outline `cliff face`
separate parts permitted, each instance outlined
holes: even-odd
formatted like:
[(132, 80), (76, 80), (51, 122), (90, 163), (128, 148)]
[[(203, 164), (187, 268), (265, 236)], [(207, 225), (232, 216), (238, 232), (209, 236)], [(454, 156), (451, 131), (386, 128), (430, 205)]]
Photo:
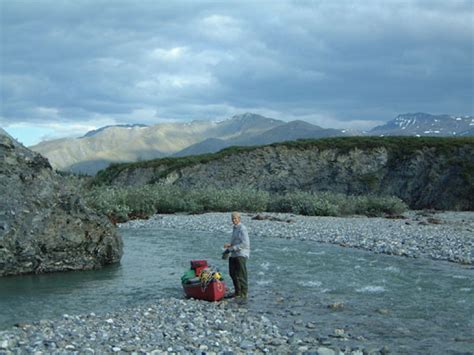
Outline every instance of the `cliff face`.
[(53, 171), (48, 160), (22, 146), (0, 128), (0, 276), (19, 274), (88, 269), (98, 268), (106, 264), (119, 262), (122, 254), (122, 240), (107, 218), (99, 215), (85, 206), (81, 198), (70, 191), (62, 178)]
[(331, 140), (332, 144), (319, 144), (318, 141), (289, 144), (279, 144), (221, 154), (217, 159), (209, 159), (204, 163), (197, 161), (184, 166), (171, 162), (146, 166), (142, 164), (116, 169), (109, 177), (109, 183), (120, 186), (152, 183), (171, 184), (187, 187), (217, 186), (222, 188), (243, 185), (274, 192), (280, 192), (297, 190), (310, 191), (329, 191), (350, 194), (370, 194), (393, 195), (400, 197), (413, 209), (426, 208), (469, 210), (474, 209), (474, 139), (461, 140), (442, 138), (423, 139), (417, 138), (341, 138)]

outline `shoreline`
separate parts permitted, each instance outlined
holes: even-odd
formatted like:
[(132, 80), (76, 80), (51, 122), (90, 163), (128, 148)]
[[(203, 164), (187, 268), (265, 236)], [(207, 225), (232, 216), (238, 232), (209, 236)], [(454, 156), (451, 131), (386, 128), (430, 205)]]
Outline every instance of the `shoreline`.
[[(386, 354), (390, 350), (385, 346), (372, 345), (365, 339), (345, 333), (343, 329), (336, 329), (333, 341), (326, 337), (319, 337), (315, 332), (313, 336), (305, 336), (291, 329), (283, 329), (262, 312), (250, 310), (231, 301), (223, 301), (214, 303), (190, 299), (167, 298), (158, 300), (152, 304), (128, 307), (120, 312), (115, 312), (98, 315), (94, 313), (79, 315), (70, 315), (64, 314), (62, 318), (54, 320), (43, 320), (29, 324), (21, 324), (9, 330), (0, 331), (0, 354), (35, 353), (70, 353), (92, 354), (99, 353), (162, 354), (201, 353), (210, 354), (233, 353), (239, 354), (250, 353), (300, 353), (312, 352), (329, 355), (344, 354), (358, 355), (369, 354)], [(305, 327), (310, 331), (317, 331), (316, 325), (308, 323)], [(339, 347), (334, 343), (337, 338), (345, 345)]]
[[(263, 238), (267, 237), (284, 238), (292, 240), (308, 240), (364, 250), (377, 253), (415, 258), (426, 258), (452, 262), (465, 265), (472, 265), (474, 261), (474, 212), (440, 212), (410, 211), (397, 218), (355, 216), (347, 217), (319, 217), (277, 213), (242, 213), (242, 223), (247, 226), (251, 238)], [(230, 213), (224, 213), (208, 213), (196, 215), (176, 214), (157, 214), (147, 220), (134, 220), (119, 224), (119, 228), (153, 228), (157, 227), (224, 234), (231, 235)], [(258, 215), (262, 220), (253, 219)]]

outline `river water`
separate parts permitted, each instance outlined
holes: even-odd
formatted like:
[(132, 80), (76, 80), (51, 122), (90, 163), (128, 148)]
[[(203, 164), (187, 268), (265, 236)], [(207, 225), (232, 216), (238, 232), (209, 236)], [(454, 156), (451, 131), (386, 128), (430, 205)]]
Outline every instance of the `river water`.
[[(403, 353), (448, 353), (474, 351), (474, 272), (473, 267), (424, 259), (411, 259), (378, 254), (308, 241), (299, 241), (276, 238), (253, 238), (251, 258), (248, 263), (251, 298), (247, 307), (253, 312), (265, 314), (289, 332), (302, 333), (342, 347), (346, 344), (386, 345), (393, 351)], [(223, 273), (230, 285), (226, 261), (220, 259), (222, 245), (229, 237), (210, 233), (157, 229), (135, 229), (121, 228), (124, 241), (124, 254), (121, 264), (94, 271), (75, 272), (0, 278), (0, 330), (15, 324), (59, 317), (65, 314), (103, 313), (109, 311), (118, 311), (125, 306), (151, 302), (162, 297), (183, 297), (179, 278), (192, 259), (206, 259)], [(335, 329), (343, 330), (345, 337), (334, 337)], [(335, 310), (327, 306), (336, 303), (343, 304), (342, 308)]]

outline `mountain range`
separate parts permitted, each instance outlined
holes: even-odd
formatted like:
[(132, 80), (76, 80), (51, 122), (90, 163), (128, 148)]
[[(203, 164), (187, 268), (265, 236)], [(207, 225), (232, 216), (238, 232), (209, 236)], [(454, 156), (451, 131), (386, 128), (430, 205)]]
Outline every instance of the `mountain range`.
[[(278, 120), (274, 127), (257, 134), (243, 134), (230, 139), (210, 138), (198, 143), (192, 145), (172, 155), (175, 156), (183, 156), (194, 155), (217, 152), (222, 149), (232, 146), (241, 146), (264, 145), (279, 142), (301, 139), (309, 139), (339, 136), (344, 136), (348, 135), (343, 130), (331, 129), (324, 129), (320, 127), (301, 120), (297, 120), (286, 123)], [(234, 116), (233, 120), (238, 119), (239, 116)], [(249, 114), (247, 119), (253, 119)]]
[(79, 138), (67, 138), (43, 142), (29, 148), (48, 158), (53, 167), (57, 169), (92, 175), (114, 162), (129, 162), (173, 156), (183, 156), (217, 152), (226, 147), (238, 145), (243, 146), (262, 145), (285, 141), (301, 139), (313, 139), (339, 136), (372, 135), (381, 136), (390, 135), (437, 136), (474, 136), (474, 116), (465, 116), (433, 115), (421, 113), (399, 115), (393, 120), (382, 126), (378, 126), (367, 132), (332, 129), (327, 129), (299, 120), (287, 122), (250, 113), (246, 113), (221, 121), (195, 121), (183, 123), (164, 123), (150, 126), (142, 125), (121, 125), (104, 127), (90, 132)]
[(399, 115), (394, 119), (381, 126), (378, 126), (369, 131), (369, 135), (411, 136), (474, 136), (474, 116), (433, 115), (425, 113), (410, 113)]

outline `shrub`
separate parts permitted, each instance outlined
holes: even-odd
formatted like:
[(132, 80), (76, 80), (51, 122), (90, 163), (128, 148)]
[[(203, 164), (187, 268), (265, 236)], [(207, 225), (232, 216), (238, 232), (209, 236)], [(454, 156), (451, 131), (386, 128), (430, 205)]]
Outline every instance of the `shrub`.
[(313, 216), (337, 216), (357, 214), (376, 216), (387, 214), (399, 214), (407, 210), (406, 204), (396, 197), (372, 196), (349, 196), (342, 194), (326, 192), (289, 192), (285, 194), (270, 194), (269, 192), (246, 187), (236, 187), (229, 189), (222, 189), (214, 187), (187, 189), (176, 186), (152, 185), (135, 187), (113, 187), (95, 186), (85, 194), (85, 200), (93, 208), (117, 221), (123, 221), (134, 217), (145, 218), (156, 213), (173, 213), (180, 212), (193, 213), (238, 211), (247, 212), (282, 212)]
[(338, 216), (359, 214), (360, 215), (379, 216), (385, 214), (400, 214), (408, 209), (407, 205), (397, 197), (375, 196), (370, 195), (360, 196), (345, 195), (340, 193), (320, 192), (315, 193), (309, 192), (290, 192), (283, 195), (277, 195), (271, 198), (271, 201), (268, 207), (268, 211), (279, 212), (283, 212), (314, 216)]

